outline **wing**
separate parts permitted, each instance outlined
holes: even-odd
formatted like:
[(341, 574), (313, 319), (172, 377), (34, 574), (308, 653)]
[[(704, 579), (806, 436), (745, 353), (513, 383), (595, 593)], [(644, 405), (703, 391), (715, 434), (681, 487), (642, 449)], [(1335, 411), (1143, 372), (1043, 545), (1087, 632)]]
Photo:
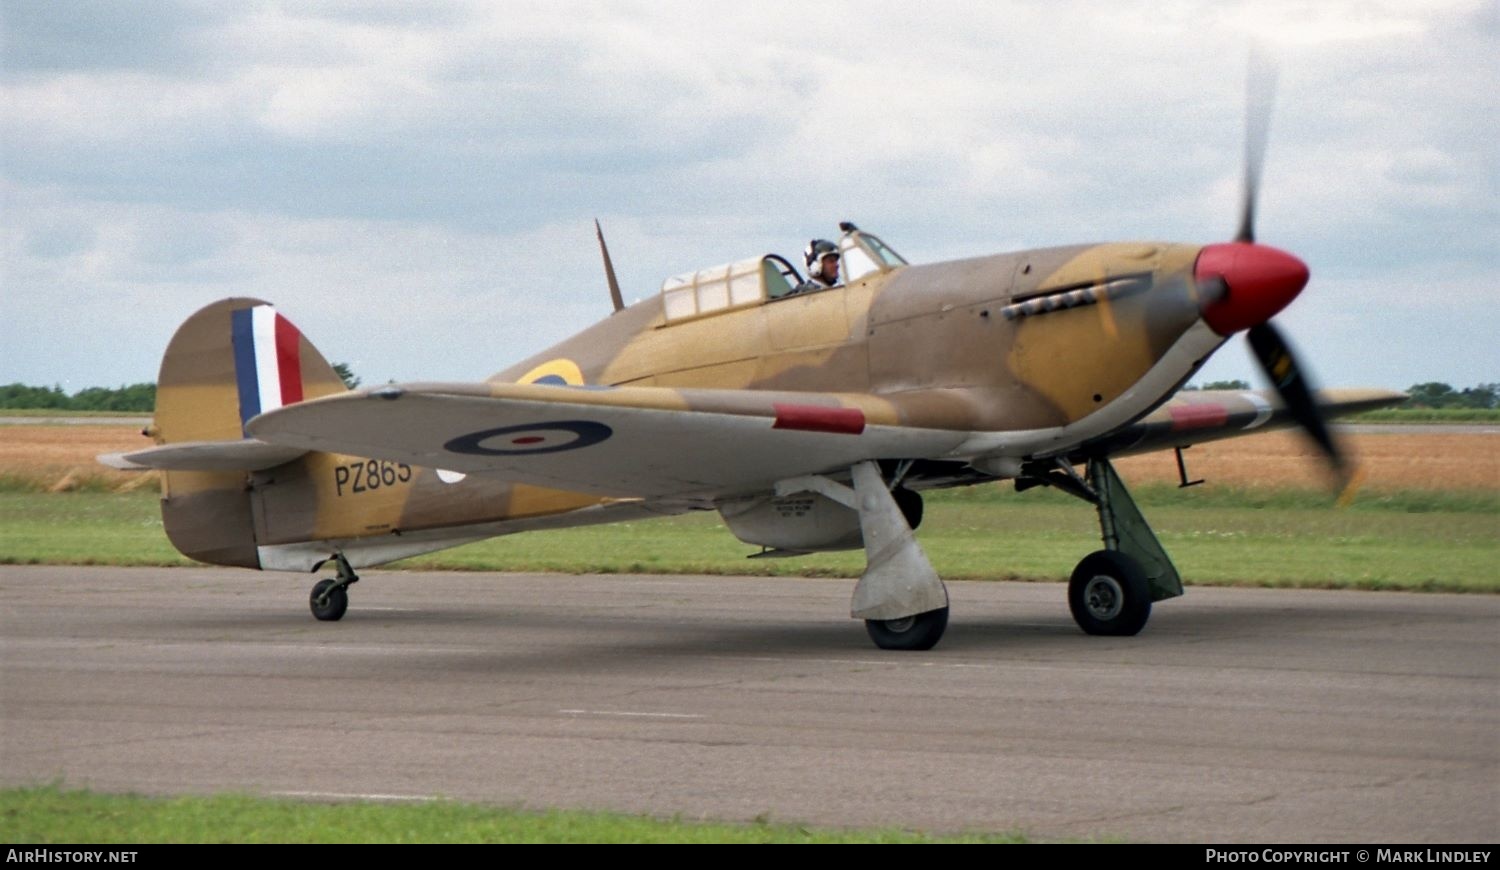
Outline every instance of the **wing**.
[(892, 403), (871, 395), (640, 387), (597, 388), (528, 384), (421, 384), (359, 391), (283, 407), (252, 419), (246, 428), (258, 440), (291, 448), (335, 452), (465, 472), (497, 475), (513, 481), (604, 496), (660, 498), (675, 497), (709, 498), (767, 489), (780, 478), (845, 469), (861, 460), (942, 455), (966, 441), (970, 431), (902, 426), (901, 412)]
[[(1273, 391), (1183, 391), (1148, 415), (1116, 432), (1084, 445), (1079, 452), (1085, 455), (1099, 454), (1122, 455), (1189, 445), (1296, 426), (1296, 422)], [(1369, 389), (1342, 389), (1317, 392), (1316, 399), (1325, 416), (1330, 418), (1397, 405), (1408, 397), (1401, 392)]]

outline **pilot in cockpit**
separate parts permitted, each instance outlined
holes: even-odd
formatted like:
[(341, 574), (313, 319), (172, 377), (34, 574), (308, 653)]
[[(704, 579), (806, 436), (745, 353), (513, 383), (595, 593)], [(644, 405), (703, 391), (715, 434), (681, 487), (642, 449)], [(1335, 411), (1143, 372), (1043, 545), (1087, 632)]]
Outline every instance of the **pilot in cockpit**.
[(792, 292), (797, 293), (813, 292), (839, 286), (840, 254), (838, 247), (830, 241), (822, 239), (813, 239), (806, 247), (804, 257), (809, 274), (809, 279), (798, 285)]

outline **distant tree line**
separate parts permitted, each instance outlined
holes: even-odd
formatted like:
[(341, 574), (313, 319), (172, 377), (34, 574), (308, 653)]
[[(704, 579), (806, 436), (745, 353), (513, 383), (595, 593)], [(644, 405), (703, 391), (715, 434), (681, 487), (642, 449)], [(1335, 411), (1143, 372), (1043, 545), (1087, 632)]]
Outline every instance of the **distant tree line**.
[[(97, 411), (140, 413), (150, 413), (155, 409), (156, 387), (155, 383), (140, 383), (116, 388), (90, 387), (69, 395), (59, 385), (49, 388), (13, 383), (0, 387), (0, 409), (21, 410)], [(358, 386), (360, 380), (344, 362), (332, 366), (350, 389)]]
[(13, 383), (0, 387), (0, 409), (133, 412), (148, 413), (154, 409), (156, 388), (155, 383), (140, 383), (116, 388), (90, 387), (69, 395), (59, 386), (48, 388)]
[(1406, 391), (1411, 397), (1402, 407), (1431, 408), (1492, 409), (1500, 407), (1500, 383), (1486, 383), (1461, 390), (1456, 390), (1448, 384), (1439, 382), (1429, 382), (1411, 386)]
[[(1405, 390), (1409, 395), (1409, 399), (1399, 407), (1406, 408), (1438, 409), (1443, 408), (1466, 409), (1500, 409), (1500, 383), (1483, 383), (1473, 387), (1459, 390), (1446, 383), (1438, 382), (1414, 384)], [(1250, 384), (1241, 380), (1211, 382), (1201, 385), (1188, 385), (1185, 390), (1244, 390), (1252, 388)]]

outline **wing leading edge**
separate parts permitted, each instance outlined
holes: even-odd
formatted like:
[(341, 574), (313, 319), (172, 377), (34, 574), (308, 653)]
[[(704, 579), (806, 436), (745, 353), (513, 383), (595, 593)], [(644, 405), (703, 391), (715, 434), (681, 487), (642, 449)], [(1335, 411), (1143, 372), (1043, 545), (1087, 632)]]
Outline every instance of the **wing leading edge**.
[[(1298, 423), (1273, 391), (1206, 391), (1183, 391), (1159, 408), (1129, 426), (1082, 446), (1078, 452), (1082, 455), (1128, 455), (1248, 435), (1256, 432), (1295, 427)], [(1315, 399), (1326, 417), (1333, 418), (1396, 405), (1408, 398), (1405, 393), (1374, 389), (1337, 389), (1316, 392)]]
[(524, 384), (425, 384), (359, 391), (283, 407), (254, 418), (247, 426), (256, 439), (288, 447), (350, 454), (470, 473), (496, 475), (512, 481), (603, 496), (656, 498), (724, 496), (769, 489), (778, 479), (845, 469), (862, 460), (940, 455), (963, 444), (970, 431), (900, 426), (902, 414), (892, 403), (871, 395), (635, 387), (601, 388)]

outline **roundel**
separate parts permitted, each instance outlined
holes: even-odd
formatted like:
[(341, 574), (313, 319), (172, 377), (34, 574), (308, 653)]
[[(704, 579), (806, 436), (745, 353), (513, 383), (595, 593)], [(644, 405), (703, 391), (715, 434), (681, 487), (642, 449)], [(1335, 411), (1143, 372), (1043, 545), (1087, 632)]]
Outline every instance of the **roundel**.
[(531, 383), (579, 386), (585, 383), (580, 367), (570, 359), (554, 359), (537, 366), (521, 377), (517, 383), (526, 384)]
[(514, 456), (551, 453), (584, 448), (606, 440), (614, 433), (609, 426), (591, 421), (574, 420), (527, 424), (483, 430), (451, 439), (443, 446), (448, 452), (484, 456)]

